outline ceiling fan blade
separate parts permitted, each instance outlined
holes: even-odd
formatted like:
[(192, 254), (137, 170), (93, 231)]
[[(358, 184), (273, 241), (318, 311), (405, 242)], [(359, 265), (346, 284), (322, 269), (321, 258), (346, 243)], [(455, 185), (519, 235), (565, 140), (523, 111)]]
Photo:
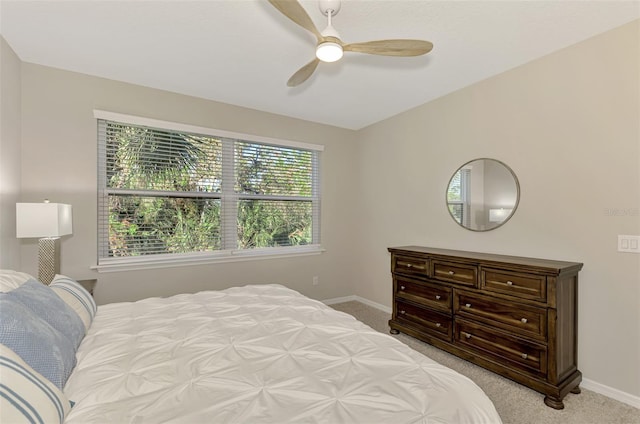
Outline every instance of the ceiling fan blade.
[(272, 5), (284, 15), (297, 24), (311, 32), (315, 35), (319, 42), (322, 40), (322, 36), (315, 26), (313, 22), (302, 6), (295, 0), (268, 0)]
[(301, 68), (288, 80), (287, 84), (289, 87), (293, 87), (297, 86), (307, 80), (313, 73), (319, 64), (320, 60), (315, 57), (312, 61), (305, 65)]
[(395, 56), (417, 56), (425, 54), (431, 51), (434, 45), (430, 42), (421, 40), (399, 39), (394, 40), (382, 40), (350, 44), (343, 45), (343, 50), (346, 51), (378, 55)]

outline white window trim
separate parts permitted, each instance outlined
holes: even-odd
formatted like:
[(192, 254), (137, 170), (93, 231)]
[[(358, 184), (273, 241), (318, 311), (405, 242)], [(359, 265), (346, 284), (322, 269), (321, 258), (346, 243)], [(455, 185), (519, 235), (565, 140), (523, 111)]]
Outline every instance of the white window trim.
[[(137, 257), (115, 258), (100, 258), (100, 264), (89, 267), (100, 273), (178, 267), (196, 265), (282, 258), (315, 255), (322, 254), (325, 250), (319, 243), (314, 245), (261, 248), (244, 250), (232, 249), (209, 252), (197, 252), (193, 253), (153, 255)], [(290, 140), (277, 139), (250, 134), (233, 132), (149, 118), (94, 109), (94, 118), (134, 125), (213, 136), (234, 139), (249, 140), (277, 146), (314, 150), (320, 152), (325, 150), (323, 145), (313, 144)], [(314, 221), (314, 232), (319, 224)]]
[(89, 267), (101, 273), (153, 269), (178, 267), (221, 263), (284, 258), (317, 255), (326, 251), (321, 245), (307, 245), (302, 246), (275, 248), (269, 248), (245, 250), (225, 250), (213, 252), (160, 255), (120, 258), (103, 258), (100, 265)]
[(324, 151), (324, 146), (320, 145), (290, 140), (277, 139), (250, 134), (233, 132), (222, 130), (154, 119), (100, 110), (95, 109), (94, 111), (94, 118), (134, 125), (144, 126), (178, 132), (182, 131), (185, 132), (224, 138), (247, 140), (278, 146), (289, 147), (319, 151)]

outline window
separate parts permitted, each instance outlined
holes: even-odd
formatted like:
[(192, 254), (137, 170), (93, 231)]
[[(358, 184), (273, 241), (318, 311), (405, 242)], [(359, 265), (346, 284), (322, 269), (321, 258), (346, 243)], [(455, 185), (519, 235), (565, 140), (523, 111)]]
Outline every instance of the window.
[(470, 196), (469, 192), (470, 182), (470, 169), (466, 168), (459, 169), (451, 179), (447, 193), (447, 203), (451, 214), (457, 222), (466, 227), (470, 226), (470, 206), (469, 202)]
[[(161, 263), (219, 259), (226, 256), (308, 252), (319, 247), (320, 239), (319, 154), (321, 146), (275, 140), (250, 140), (251, 136), (233, 137), (239, 135), (203, 128), (193, 127), (96, 111), (98, 119), (99, 192), (98, 209), (98, 266), (137, 263)], [(103, 115), (118, 119), (103, 119)]]

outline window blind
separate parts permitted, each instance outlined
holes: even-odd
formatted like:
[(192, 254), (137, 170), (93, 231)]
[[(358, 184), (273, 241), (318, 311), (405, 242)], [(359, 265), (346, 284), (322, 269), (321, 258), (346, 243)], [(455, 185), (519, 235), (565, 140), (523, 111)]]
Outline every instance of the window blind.
[(471, 175), (469, 168), (464, 168), (455, 173), (450, 182), (447, 194), (447, 200), (450, 212), (457, 222), (465, 226), (469, 226), (470, 222), (470, 184), (469, 184)]
[(99, 262), (116, 258), (124, 259), (150, 255), (160, 259), (164, 255), (180, 255), (207, 252), (295, 247), (320, 244), (319, 152), (315, 150), (176, 130), (98, 119), (98, 182), (99, 186), (98, 217)]

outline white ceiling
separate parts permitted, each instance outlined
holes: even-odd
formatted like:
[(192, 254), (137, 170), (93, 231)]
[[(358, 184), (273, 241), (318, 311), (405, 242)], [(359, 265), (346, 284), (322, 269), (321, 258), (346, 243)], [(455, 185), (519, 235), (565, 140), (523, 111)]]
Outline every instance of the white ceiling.
[[(301, 86), (290, 88), (285, 83), (291, 75), (314, 57), (315, 37), (282, 15), (265, 0), (138, 1), (92, 0), (61, 1), (0, 0), (0, 32), (22, 61), (44, 65), (199, 97), (345, 128), (358, 129), (633, 20), (640, 18), (640, 1), (519, 1), (343, 0), (342, 9), (332, 22), (346, 43), (393, 38), (426, 39), (434, 44), (434, 50), (426, 56), (405, 58), (346, 53), (342, 60), (333, 64), (321, 63), (315, 74)], [(320, 31), (326, 26), (325, 17), (320, 13), (317, 1), (302, 0), (302, 4)]]

